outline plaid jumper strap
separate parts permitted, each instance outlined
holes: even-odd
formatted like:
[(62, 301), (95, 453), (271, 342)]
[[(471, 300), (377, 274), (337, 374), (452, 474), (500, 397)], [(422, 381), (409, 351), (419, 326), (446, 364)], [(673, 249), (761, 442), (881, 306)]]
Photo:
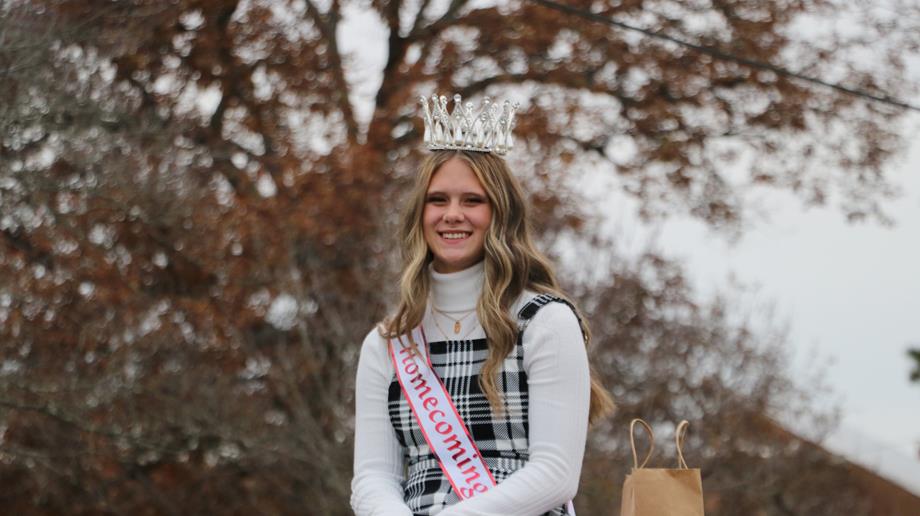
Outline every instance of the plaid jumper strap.
[[(575, 306), (569, 301), (561, 297), (555, 296), (551, 294), (539, 294), (521, 308), (517, 314), (519, 327), (518, 336), (518, 340), (522, 339), (523, 332), (529, 324), (532, 319), (541, 308), (552, 302), (560, 302), (565, 304), (571, 308), (573, 312), (579, 320), (579, 325), (581, 328), (581, 321)], [(584, 338), (584, 331), (582, 327), (582, 333)]]

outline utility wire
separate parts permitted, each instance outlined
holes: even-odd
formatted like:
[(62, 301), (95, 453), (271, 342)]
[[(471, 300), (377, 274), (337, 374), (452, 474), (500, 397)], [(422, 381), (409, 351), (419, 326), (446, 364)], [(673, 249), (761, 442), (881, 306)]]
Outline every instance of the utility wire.
[(920, 107), (887, 95), (882, 96), (861, 90), (822, 80), (767, 63), (739, 56), (711, 47), (697, 44), (674, 37), (663, 33), (641, 28), (584, 10), (555, 2), (551, 0), (530, 0), (540, 5), (597, 22), (603, 23), (626, 30), (636, 32), (657, 39), (665, 40), (724, 61), (730, 61), (753, 68), (770, 71), (780, 75), (827, 87), (851, 95), (909, 110), (920, 112)]

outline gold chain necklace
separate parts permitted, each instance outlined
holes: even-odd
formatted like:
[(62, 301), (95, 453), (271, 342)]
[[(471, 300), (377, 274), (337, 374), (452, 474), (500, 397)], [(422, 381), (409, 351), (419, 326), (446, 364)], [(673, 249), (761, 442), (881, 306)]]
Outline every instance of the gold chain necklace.
[[(467, 312), (464, 316), (459, 319), (456, 319), (443, 311), (436, 308), (432, 303), (432, 310), (455, 322), (454, 323), (453, 330), (455, 335), (460, 333), (462, 326), (462, 321), (477, 310), (475, 308)], [(438, 329), (444, 334), (445, 338), (448, 338), (447, 334), (441, 328), (437, 321), (437, 317), (434, 317), (436, 326), (438, 326)]]
[(446, 333), (440, 325), (437, 320), (437, 317), (432, 314), (432, 318), (434, 321), (437, 328), (440, 332), (444, 338), (445, 340), (449, 341), (451, 340), (447, 333)]

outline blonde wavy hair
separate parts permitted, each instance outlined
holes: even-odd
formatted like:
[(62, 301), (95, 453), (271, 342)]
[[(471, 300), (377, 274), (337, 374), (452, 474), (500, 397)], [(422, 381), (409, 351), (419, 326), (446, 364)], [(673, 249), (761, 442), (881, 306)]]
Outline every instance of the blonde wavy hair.
[[(518, 328), (509, 308), (525, 289), (557, 296), (569, 300), (558, 285), (551, 262), (533, 246), (524, 192), (503, 159), (488, 153), (457, 151), (438, 151), (429, 155), (422, 163), (402, 219), (399, 233), (404, 263), (400, 283), (400, 300), (396, 313), (382, 323), (381, 334), (387, 339), (408, 333), (421, 323), (425, 313), (430, 287), (428, 267), (433, 258), (424, 237), (422, 221), (428, 187), (432, 177), (443, 164), (455, 157), (461, 159), (472, 169), (485, 191), (492, 209), (492, 219), (484, 239), (484, 283), (477, 306), (477, 314), (488, 338), (489, 355), (479, 375), (479, 384), (494, 410), (500, 414), (503, 405), (496, 384), (497, 371), (516, 343)], [(614, 410), (613, 399), (598, 379), (592, 368), (589, 421), (593, 423)], [(590, 343), (590, 330), (576, 307), (586, 346)]]

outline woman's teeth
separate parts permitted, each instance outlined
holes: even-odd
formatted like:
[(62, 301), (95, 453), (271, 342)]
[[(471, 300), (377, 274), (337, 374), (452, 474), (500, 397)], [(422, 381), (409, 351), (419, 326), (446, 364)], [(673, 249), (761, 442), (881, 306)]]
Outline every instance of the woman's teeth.
[(446, 239), (460, 239), (465, 238), (470, 234), (466, 233), (446, 233), (442, 235)]

